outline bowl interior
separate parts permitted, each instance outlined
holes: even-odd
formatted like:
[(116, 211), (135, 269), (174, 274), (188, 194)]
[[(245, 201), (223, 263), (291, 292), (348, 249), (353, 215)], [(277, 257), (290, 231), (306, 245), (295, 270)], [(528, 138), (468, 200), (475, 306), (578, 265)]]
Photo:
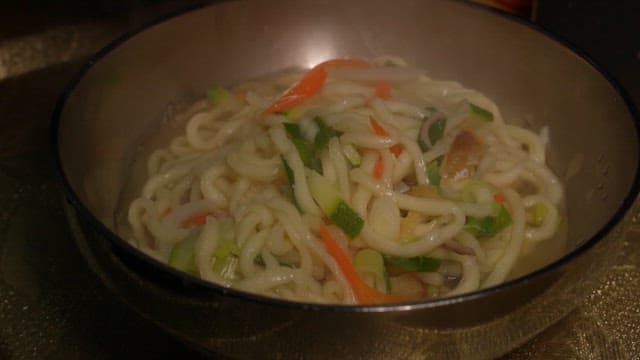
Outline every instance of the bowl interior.
[(432, 78), (454, 80), (484, 93), (496, 101), (506, 120), (537, 131), (546, 125), (550, 130), (549, 163), (565, 183), (569, 244), (574, 248), (587, 241), (608, 224), (619, 220), (636, 194), (638, 163), (638, 139), (635, 121), (624, 99), (607, 79), (587, 61), (563, 45), (531, 27), (496, 12), (454, 1), (426, 0), (371, 1), (357, 0), (327, 3), (278, 0), (272, 1), (232, 2), (197, 10), (155, 25), (139, 33), (115, 43), (96, 58), (66, 94), (60, 106), (54, 129), (54, 139), (61, 170), (73, 202), (90, 218), (116, 234), (117, 214), (132, 195), (127, 191), (133, 162), (144, 151), (159, 129), (179, 128), (179, 124), (167, 120), (178, 105), (203, 97), (207, 87), (216, 84), (226, 85), (294, 67), (307, 67), (333, 57), (373, 57), (383, 55), (396, 55), (428, 71)]

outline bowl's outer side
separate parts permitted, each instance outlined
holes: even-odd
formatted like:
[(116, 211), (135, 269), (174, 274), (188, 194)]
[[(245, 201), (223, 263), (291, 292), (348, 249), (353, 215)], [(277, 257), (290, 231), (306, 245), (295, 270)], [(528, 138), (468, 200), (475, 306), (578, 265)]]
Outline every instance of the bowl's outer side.
[[(628, 221), (621, 219), (637, 192), (638, 145), (637, 132), (632, 114), (614, 87), (586, 61), (550, 38), (497, 13), (455, 1), (432, 0), (264, 1), (226, 3), (200, 9), (158, 24), (114, 46), (94, 60), (65, 97), (54, 122), (54, 142), (68, 196), (77, 209), (69, 212), (83, 253), (106, 284), (141, 313), (184, 340), (210, 350), (238, 357), (275, 357), (468, 358), (484, 358), (501, 355), (545, 328), (575, 307), (606, 268)], [(199, 98), (211, 84), (228, 84), (292, 67), (307, 67), (334, 56), (372, 57), (385, 54), (399, 55), (436, 78), (457, 80), (496, 99), (505, 117), (537, 130), (547, 123), (551, 131), (550, 163), (566, 183), (570, 243), (588, 245), (545, 270), (498, 288), (446, 301), (386, 309), (287, 306), (204, 285), (154, 262), (115, 236), (115, 216), (124, 200), (122, 192), (130, 176), (130, 163), (144, 142), (157, 128), (174, 124), (158, 124), (169, 104)], [(90, 224), (74, 222), (76, 211)]]
[(616, 260), (612, 254), (618, 254), (630, 219), (626, 219), (588, 252), (528, 283), (474, 300), (406, 311), (368, 312), (333, 310), (314, 310), (270, 305), (240, 298), (221, 295), (157, 273), (158, 269), (124, 254), (68, 205), (66, 209), (80, 250), (92, 269), (110, 290), (145, 317), (184, 342), (205, 352), (235, 358), (330, 359), (490, 359), (503, 355), (519, 346), (573, 310), (599, 283), (602, 277)]

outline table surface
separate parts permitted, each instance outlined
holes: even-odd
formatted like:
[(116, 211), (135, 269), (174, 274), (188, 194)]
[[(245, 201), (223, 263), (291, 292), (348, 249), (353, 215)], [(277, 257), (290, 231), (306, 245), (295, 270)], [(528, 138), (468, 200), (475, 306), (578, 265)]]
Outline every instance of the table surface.
[[(114, 38), (157, 17), (185, 6), (185, 2), (152, 0), (102, 1), (87, 2), (78, 0), (54, 2), (24, 0), (20, 3), (0, 6), (0, 356), (0, 359), (66, 358), (85, 359), (186, 356), (200, 357), (143, 319), (111, 295), (90, 270), (78, 251), (69, 231), (61, 206), (61, 196), (56, 185), (48, 145), (48, 125), (56, 100), (67, 82), (90, 55)], [(558, 323), (503, 359), (633, 359), (640, 355), (640, 303), (636, 300), (640, 292), (640, 250), (637, 245), (640, 232), (631, 231), (615, 265), (610, 269), (604, 282), (582, 305)], [(640, 104), (640, 29), (634, 16), (640, 13), (640, 2), (628, 1), (581, 1), (539, 1), (536, 22), (571, 41), (607, 68), (630, 93), (635, 102)]]

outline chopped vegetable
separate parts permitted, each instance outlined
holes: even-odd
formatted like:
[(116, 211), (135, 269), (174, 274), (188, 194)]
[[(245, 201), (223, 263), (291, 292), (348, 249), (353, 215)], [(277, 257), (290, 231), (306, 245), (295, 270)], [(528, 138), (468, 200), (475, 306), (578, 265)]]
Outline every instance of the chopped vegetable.
[(391, 86), (390, 82), (382, 80), (377, 82), (376, 81), (375, 90), (375, 96), (380, 98), (384, 100), (390, 100), (391, 98)]
[(168, 261), (168, 264), (180, 270), (193, 274), (197, 274), (198, 272), (194, 254), (194, 245), (198, 238), (198, 232), (194, 232), (184, 240), (176, 244), (171, 251)]
[(358, 273), (362, 276), (368, 273), (374, 276), (375, 282), (374, 284), (377, 289), (384, 291), (388, 291), (387, 277), (385, 269), (383, 256), (378, 252), (372, 249), (366, 248), (357, 252), (354, 257), (353, 265)]
[(319, 152), (326, 147), (332, 137), (336, 137), (341, 135), (342, 133), (330, 127), (325, 123), (321, 117), (316, 116), (313, 120), (318, 127), (318, 131), (315, 137), (313, 146), (315, 154)]
[(422, 122), (418, 138), (418, 144), (422, 151), (427, 151), (431, 148), (443, 137), (446, 124), (446, 118), (444, 114), (434, 109)]
[(338, 190), (323, 176), (316, 172), (312, 172), (308, 178), (309, 186), (312, 196), (321, 209), (330, 220), (344, 231), (349, 237), (353, 238), (359, 234), (364, 224), (363, 219), (350, 207), (341, 199)]
[(218, 244), (213, 254), (215, 261), (213, 267), (213, 271), (226, 279), (233, 279), (236, 277), (235, 272), (239, 259), (240, 250), (238, 247), (235, 240), (235, 224), (233, 220), (229, 218), (218, 219)]
[(267, 109), (262, 113), (265, 115), (288, 110), (299, 105), (300, 105), (320, 91), (324, 84), (327, 76), (325, 69), (320, 66), (316, 66), (308, 71), (299, 82), (294, 85), (289, 89)]
[(323, 224), (320, 228), (320, 232), (321, 238), (328, 252), (336, 262), (341, 271), (347, 280), (352, 289), (359, 304), (375, 304), (391, 302), (398, 302), (403, 300), (402, 297), (391, 294), (387, 294), (369, 286), (362, 279), (353, 266), (347, 254), (340, 247), (331, 234), (327, 226)]
[(381, 137), (388, 137), (389, 133), (383, 128), (373, 116), (368, 117), (370, 121), (370, 125), (373, 130), (375, 134)]
[(207, 91), (207, 97), (209, 101), (215, 105), (219, 105), (222, 101), (224, 101), (229, 98), (230, 94), (226, 89), (220, 86), (216, 86), (209, 88)]
[(291, 140), (298, 151), (300, 157), (305, 166), (313, 169), (317, 171), (321, 171), (321, 164), (319, 158), (315, 156), (315, 150), (312, 144), (305, 140), (300, 129), (299, 125), (295, 123), (283, 123), (285, 129), (291, 138)]
[(230, 255), (221, 259), (217, 259), (213, 266), (213, 271), (222, 277), (222, 278), (231, 280), (236, 278), (236, 269), (238, 265), (239, 261), (238, 256), (234, 255)]
[(354, 146), (351, 144), (344, 144), (342, 147), (342, 151), (346, 158), (348, 159), (352, 166), (359, 166), (361, 163), (361, 156)]
[(286, 161), (284, 157), (281, 157), (283, 165), (287, 179), (287, 185), (285, 189), (285, 193), (293, 203), (300, 212), (301, 209), (299, 205), (295, 196), (295, 192), (294, 188), (295, 184), (295, 179), (293, 171), (289, 165)]
[(463, 228), (468, 232), (479, 238), (483, 238), (495, 236), (497, 234), (512, 223), (511, 217), (504, 204), (494, 204), (494, 216), (488, 216), (480, 218), (474, 217), (467, 217), (467, 221)]
[(438, 141), (443, 137), (444, 131), (446, 124), (446, 119), (442, 118), (440, 118), (432, 124), (429, 128), (429, 138), (432, 145), (435, 145), (437, 141)]
[(480, 162), (486, 150), (485, 146), (470, 130), (461, 130), (454, 139), (445, 158), (441, 171), (442, 177), (447, 180), (455, 182), (473, 177)]
[(494, 120), (494, 116), (491, 112), (472, 103), (469, 103), (469, 105), (470, 113), (480, 119), (487, 121), (492, 121)]
[(166, 208), (165, 210), (160, 213), (159, 218), (164, 218), (170, 214), (172, 210), (171, 208)]
[(364, 222), (360, 216), (350, 207), (343, 201), (340, 201), (337, 205), (334, 211), (329, 216), (332, 222), (342, 229), (349, 237), (353, 238), (357, 236), (360, 232), (364, 224)]
[(384, 164), (383, 159), (381, 155), (378, 155), (378, 156), (374, 164), (373, 170), (373, 174), (374, 178), (379, 179), (377, 180), (381, 179), (384, 173)]
[(217, 258), (220, 259), (227, 257), (231, 254), (235, 255), (239, 255), (239, 249), (235, 241), (235, 239), (231, 238), (225, 238), (221, 236), (219, 243), (213, 255)]
[(484, 123), (491, 122), (494, 120), (494, 115), (489, 111), (477, 105), (472, 103), (467, 100), (462, 100), (458, 107), (457, 112), (465, 121), (473, 123), (480, 125)]
[(527, 224), (535, 226), (540, 226), (543, 222), (548, 212), (548, 210), (545, 204), (538, 202), (533, 206), (526, 209), (526, 220)]
[(465, 202), (486, 203), (498, 202), (499, 203), (505, 201), (504, 194), (498, 193), (496, 187), (488, 182), (477, 180), (470, 180), (463, 188), (459, 195), (458, 199)]
[(285, 93), (263, 112), (264, 115), (285, 111), (302, 104), (310, 98), (317, 94), (324, 85), (327, 76), (326, 67), (342, 66), (368, 67), (369, 63), (363, 60), (357, 59), (332, 59), (319, 64), (312, 68), (303, 76), (301, 80), (288, 89)]
[(438, 270), (442, 260), (426, 256), (417, 256), (408, 258), (385, 255), (384, 257), (385, 263), (389, 264), (407, 271), (424, 272), (432, 272)]
[(426, 167), (427, 177), (430, 185), (439, 186), (441, 178), (440, 171), (440, 167), (443, 160), (444, 156), (441, 156), (429, 162), (428, 162)]
[(196, 213), (191, 216), (184, 221), (183, 226), (183, 227), (187, 227), (206, 224), (205, 223), (208, 215), (207, 213)]
[(320, 159), (320, 153), (327, 145), (331, 137), (339, 136), (341, 133), (326, 125), (320, 117), (315, 117), (314, 121), (318, 128), (313, 144), (305, 139), (299, 125), (296, 123), (282, 123), (299, 153), (301, 159), (305, 166), (322, 173), (322, 165)]
[(400, 144), (395, 144), (389, 148), (390, 152), (396, 156), (397, 158), (402, 152), (402, 145)]

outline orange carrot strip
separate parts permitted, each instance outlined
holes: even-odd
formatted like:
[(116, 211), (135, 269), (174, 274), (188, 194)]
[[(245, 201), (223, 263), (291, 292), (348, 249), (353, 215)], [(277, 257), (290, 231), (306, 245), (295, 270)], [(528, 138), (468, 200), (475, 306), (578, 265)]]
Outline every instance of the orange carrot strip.
[(246, 102), (246, 92), (241, 92), (237, 94), (238, 99), (242, 102)]
[(375, 96), (380, 98), (384, 100), (390, 100), (391, 98), (391, 83), (387, 81), (381, 80), (377, 82), (376, 81), (375, 90)]
[(384, 172), (384, 165), (383, 160), (381, 155), (378, 155), (378, 156), (374, 165), (373, 172), (374, 177), (377, 179), (381, 179)]
[(266, 115), (290, 109), (301, 104), (314, 95), (322, 88), (326, 79), (326, 72), (324, 67), (314, 67), (305, 74), (301, 80), (288, 90), (286, 91), (284, 95), (277, 100), (268, 108), (262, 114)]
[(191, 225), (202, 225), (206, 223), (206, 221), (208, 214), (206, 213), (196, 213), (184, 221), (183, 226), (183, 227), (187, 227)]
[(317, 94), (323, 86), (327, 77), (326, 69), (329, 67), (343, 66), (362, 67), (366, 67), (370, 66), (367, 61), (359, 59), (332, 59), (319, 64), (310, 69), (299, 82), (295, 84), (289, 89), (267, 109), (262, 113), (265, 115), (288, 110), (303, 103), (310, 98)]
[(352, 288), (359, 304), (375, 304), (389, 302), (399, 302), (403, 300), (400, 296), (392, 294), (387, 294), (371, 287), (363, 281), (355, 269), (346, 253), (342, 250), (329, 231), (328, 227), (323, 223), (320, 228), (320, 232), (321, 238), (328, 252), (335, 260), (338, 266)]
[(401, 144), (396, 144), (389, 148), (390, 152), (394, 154), (397, 158), (402, 153), (402, 149), (403, 149)]
[(370, 125), (371, 127), (378, 136), (384, 137), (388, 137), (389, 133), (383, 128), (373, 116), (370, 116), (369, 121), (370, 119)]
[(495, 194), (494, 195), (494, 200), (498, 203), (502, 203), (506, 201), (506, 198), (504, 194), (502, 193), (497, 193)]
[(171, 208), (168, 208), (164, 210), (159, 216), (160, 218), (164, 218), (170, 214), (172, 210)]

